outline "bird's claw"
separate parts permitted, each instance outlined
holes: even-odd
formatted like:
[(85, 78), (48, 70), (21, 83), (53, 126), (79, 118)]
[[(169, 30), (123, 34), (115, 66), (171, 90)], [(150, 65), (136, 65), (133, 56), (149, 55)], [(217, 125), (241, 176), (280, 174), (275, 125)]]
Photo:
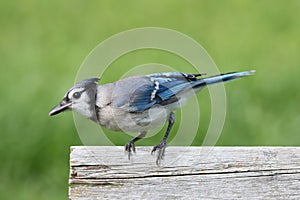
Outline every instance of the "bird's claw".
[(134, 154), (136, 152), (135, 147), (135, 146), (134, 142), (130, 141), (125, 145), (125, 151), (126, 151), (128, 155), (128, 156), (129, 161), (132, 155), (132, 151)]
[(165, 154), (165, 150), (167, 146), (166, 141), (161, 141), (160, 143), (153, 147), (152, 151), (151, 152), (152, 155), (158, 150), (156, 163), (158, 166), (163, 159)]

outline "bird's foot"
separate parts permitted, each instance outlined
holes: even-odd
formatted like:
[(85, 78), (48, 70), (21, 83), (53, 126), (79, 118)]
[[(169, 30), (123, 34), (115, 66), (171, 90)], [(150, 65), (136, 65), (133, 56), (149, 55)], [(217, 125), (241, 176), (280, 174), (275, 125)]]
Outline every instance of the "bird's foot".
[(128, 155), (128, 156), (129, 161), (132, 155), (132, 151), (134, 154), (136, 152), (135, 147), (135, 145), (133, 141), (129, 141), (125, 146), (125, 151), (126, 151)]
[(163, 139), (160, 143), (153, 147), (152, 151), (151, 152), (152, 156), (156, 151), (158, 151), (157, 156), (156, 164), (157, 164), (158, 166), (163, 159), (165, 154), (165, 150), (167, 146), (165, 139), (164, 141)]

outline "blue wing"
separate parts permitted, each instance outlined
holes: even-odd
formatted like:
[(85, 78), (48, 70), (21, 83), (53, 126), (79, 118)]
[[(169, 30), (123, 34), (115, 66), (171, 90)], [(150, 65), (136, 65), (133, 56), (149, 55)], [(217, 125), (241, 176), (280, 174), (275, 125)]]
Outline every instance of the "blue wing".
[(202, 74), (188, 74), (176, 72), (170, 72), (166, 73), (162, 73), (154, 74), (147, 75), (150, 81), (146, 84), (141, 85), (131, 96), (129, 102), (129, 112), (140, 112), (148, 109), (154, 105), (157, 104), (163, 105), (167, 105), (175, 102), (179, 100), (176, 95), (184, 90), (189, 87), (193, 86), (192, 83), (199, 79), (195, 78)]
[(212, 76), (204, 78), (197, 79), (197, 77), (204, 74), (188, 74), (176, 72), (160, 73), (156, 74), (152, 74), (142, 77), (144, 78), (148, 78), (147, 81), (142, 84), (133, 94), (130, 98), (129, 103), (129, 111), (134, 112), (140, 112), (145, 110), (156, 104), (167, 105), (175, 102), (179, 100), (177, 96), (180, 92), (186, 91), (188, 89), (198, 89), (198, 90), (202, 87), (209, 85), (214, 84), (221, 82), (226, 82), (234, 80), (243, 77), (252, 75), (255, 73), (255, 70), (239, 72), (234, 72)]

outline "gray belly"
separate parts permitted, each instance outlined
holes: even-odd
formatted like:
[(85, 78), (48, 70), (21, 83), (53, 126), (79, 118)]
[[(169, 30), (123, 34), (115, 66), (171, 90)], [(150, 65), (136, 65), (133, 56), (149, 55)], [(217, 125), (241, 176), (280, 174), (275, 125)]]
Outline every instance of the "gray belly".
[(109, 106), (102, 108), (98, 111), (99, 123), (100, 125), (105, 127), (111, 130), (127, 132), (136, 132), (147, 131), (163, 125), (167, 121), (170, 111), (161, 106), (154, 107), (150, 109), (143, 112), (135, 113), (129, 113), (124, 110), (120, 108), (116, 108)]

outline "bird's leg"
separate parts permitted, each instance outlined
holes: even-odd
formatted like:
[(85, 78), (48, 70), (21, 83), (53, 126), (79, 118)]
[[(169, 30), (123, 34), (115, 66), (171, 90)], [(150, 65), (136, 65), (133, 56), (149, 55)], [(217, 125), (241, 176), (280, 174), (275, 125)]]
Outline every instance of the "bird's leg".
[(144, 138), (147, 132), (146, 131), (142, 131), (139, 135), (128, 142), (125, 146), (125, 150), (128, 154), (128, 157), (129, 161), (132, 154), (133, 151), (135, 153), (136, 152), (135, 149), (135, 145), (134, 143), (139, 140), (143, 138), (143, 136)]
[(168, 126), (165, 134), (163, 138), (160, 143), (153, 147), (151, 154), (152, 154), (157, 150), (158, 150), (157, 161), (156, 159), (156, 164), (159, 165), (161, 160), (163, 160), (164, 154), (165, 154), (165, 150), (167, 145), (167, 140), (171, 129), (175, 122), (176, 118), (175, 114), (172, 111), (169, 116), (168, 122)]

